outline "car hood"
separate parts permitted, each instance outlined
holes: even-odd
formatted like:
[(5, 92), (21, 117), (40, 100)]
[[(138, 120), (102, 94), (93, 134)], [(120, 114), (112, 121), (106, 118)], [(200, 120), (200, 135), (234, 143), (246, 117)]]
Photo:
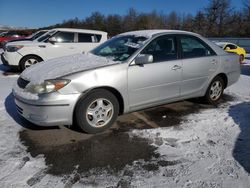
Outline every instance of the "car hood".
[(107, 66), (120, 63), (121, 62), (115, 62), (104, 57), (97, 56), (90, 53), (86, 53), (88, 54), (76, 54), (53, 59), (41, 62), (37, 64), (33, 65), (25, 70), (21, 75), (21, 79), (22, 78), (31, 82), (29, 83), (37, 84), (41, 83), (45, 80), (58, 78), (63, 76), (77, 72), (82, 71), (93, 69), (95, 68)]
[(35, 41), (25, 40), (23, 40), (19, 39), (22, 41), (9, 41), (7, 44), (7, 46), (12, 45), (19, 45), (28, 46), (32, 46), (41, 45), (41, 41), (40, 43)]

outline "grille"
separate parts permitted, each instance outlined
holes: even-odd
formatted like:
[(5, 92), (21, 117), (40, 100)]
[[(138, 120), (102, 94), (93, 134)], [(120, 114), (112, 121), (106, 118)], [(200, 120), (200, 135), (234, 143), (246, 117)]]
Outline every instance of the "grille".
[(23, 89), (28, 85), (30, 81), (25, 80), (20, 77), (19, 77), (17, 81), (18, 86)]

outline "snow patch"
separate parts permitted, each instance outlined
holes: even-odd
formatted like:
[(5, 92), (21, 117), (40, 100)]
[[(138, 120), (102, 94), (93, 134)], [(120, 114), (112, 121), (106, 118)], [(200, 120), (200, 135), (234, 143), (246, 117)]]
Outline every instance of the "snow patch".
[(86, 53), (88, 54), (77, 54), (63, 57), (57, 58), (42, 62), (36, 64), (25, 70), (21, 75), (22, 79), (29, 80), (31, 84), (39, 84), (43, 82), (44, 80), (57, 78), (69, 74), (76, 72), (87, 70), (119, 63), (120, 62), (115, 62), (108, 59), (104, 57), (97, 56), (90, 53)]

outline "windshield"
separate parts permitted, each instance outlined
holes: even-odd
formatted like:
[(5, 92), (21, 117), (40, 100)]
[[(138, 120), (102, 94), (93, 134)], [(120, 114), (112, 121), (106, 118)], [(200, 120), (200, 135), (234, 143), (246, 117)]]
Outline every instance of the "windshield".
[(53, 35), (56, 31), (57, 30), (51, 30), (53, 31), (49, 31), (44, 34), (38, 38), (37, 39), (38, 42), (43, 42), (44, 41)]
[(131, 35), (127, 36), (121, 36), (115, 37), (107, 41), (90, 52), (94, 54), (94, 55), (106, 57), (111, 59), (114, 61), (124, 61), (126, 60), (136, 51), (145, 43), (148, 38), (147, 38), (143, 36), (136, 36)]
[(2, 37), (6, 35), (8, 33), (6, 32), (2, 32), (1, 34), (0, 32), (0, 37)]
[(38, 38), (47, 32), (45, 31), (38, 31), (34, 33), (28, 38), (32, 38), (30, 39), (34, 40)]

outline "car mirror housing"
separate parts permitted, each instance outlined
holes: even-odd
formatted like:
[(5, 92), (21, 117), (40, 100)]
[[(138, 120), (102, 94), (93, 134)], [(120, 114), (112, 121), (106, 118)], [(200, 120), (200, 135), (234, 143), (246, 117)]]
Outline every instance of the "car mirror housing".
[(57, 41), (55, 37), (52, 37), (48, 39), (48, 42), (52, 43), (50, 44), (55, 44)]
[(135, 59), (135, 64), (137, 65), (141, 65), (149, 63), (152, 63), (153, 61), (153, 56), (149, 54), (139, 54)]

